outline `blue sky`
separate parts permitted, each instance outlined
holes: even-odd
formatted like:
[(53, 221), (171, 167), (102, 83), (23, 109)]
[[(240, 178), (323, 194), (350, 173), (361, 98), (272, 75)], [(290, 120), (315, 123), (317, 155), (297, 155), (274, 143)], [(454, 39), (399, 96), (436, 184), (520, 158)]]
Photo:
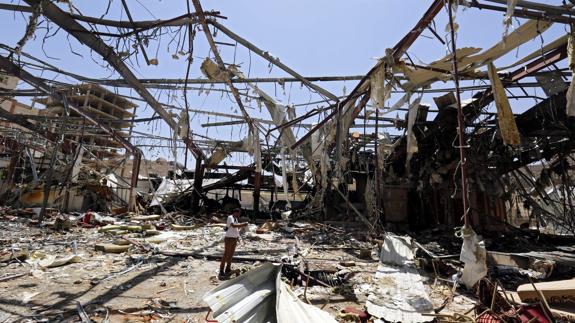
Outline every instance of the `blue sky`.
[[(236, 33), (277, 57), (284, 63), (305, 76), (364, 75), (375, 63), (375, 58), (383, 55), (386, 48), (393, 47), (418, 21), (431, 2), (419, 0), (345, 1), (294, 1), (228, 0), (224, 1), (202, 1), (204, 10), (217, 10), (229, 19), (219, 21)], [(70, 37), (70, 45), (81, 57), (71, 53), (65, 31), (61, 31), (46, 42), (44, 49), (48, 55), (59, 60), (47, 58), (42, 49), (42, 37), (46, 31), (39, 29), (36, 38), (29, 41), (24, 50), (68, 71), (91, 77), (109, 77), (111, 72), (102, 67), (102, 60), (95, 55), (93, 60), (83, 46)], [(459, 27), (457, 47), (469, 46), (487, 48), (500, 41), (503, 33), (502, 13), (484, 10), (460, 8), (457, 15)], [(152, 41), (147, 49), (148, 55), (159, 60), (158, 66), (146, 66), (140, 55), (140, 66), (132, 66), (136, 75), (143, 78), (184, 78), (186, 66), (185, 58), (173, 59), (174, 45), (168, 50), (168, 36), (163, 36), (159, 42)], [(129, 0), (128, 4), (135, 20), (167, 19), (186, 13), (186, 1)], [(224, 61), (231, 63), (235, 60), (245, 74), (255, 77), (288, 76), (276, 67), (269, 71), (267, 62), (248, 51), (240, 46), (235, 50), (229, 46), (220, 46)], [(213, 91), (208, 95), (189, 91), (189, 107), (238, 114), (236, 104), (227, 97)], [(445, 55), (448, 50), (426, 30), (408, 52), (414, 60), (429, 63)], [(0, 36), (0, 42), (13, 47), (24, 33), (28, 16), (0, 10), (0, 29), (5, 31)], [(225, 121), (229, 119), (193, 115), (192, 127), (194, 132), (223, 140), (240, 140), (246, 133), (245, 127), (203, 128), (199, 124), (206, 122)], [(260, 87), (284, 104), (314, 101), (321, 98), (296, 84), (287, 83), (284, 89), (267, 84)], [(203, 33), (198, 33), (194, 43), (194, 60), (190, 77), (202, 77), (199, 67), (204, 57), (209, 56), (209, 48)], [(535, 39), (497, 61), (498, 66), (506, 65), (540, 47), (542, 39)], [(72, 1), (84, 15), (100, 17), (104, 12), (107, 0), (95, 1)], [(159, 96), (161, 101), (183, 106), (182, 91), (168, 92), (151, 90), (152, 94)], [(169, 136), (169, 129), (161, 120), (150, 125), (140, 124), (136, 129), (143, 132)], [(338, 95), (342, 95), (345, 87), (348, 93), (356, 85), (355, 81), (318, 83)], [(565, 25), (555, 25), (542, 35), (543, 42), (549, 42), (565, 33)], [(107, 19), (125, 19), (120, 0), (113, 0)], [(442, 11), (435, 20), (437, 31), (444, 37), (447, 20), (446, 12)], [(265, 107), (261, 113), (254, 101), (245, 103), (253, 116), (270, 119)], [(145, 150), (148, 158), (170, 157), (169, 149)], [(515, 111), (521, 111), (533, 105), (533, 100), (512, 101)], [(136, 102), (140, 105), (138, 116), (150, 116), (153, 111), (142, 102)], [(237, 163), (248, 163), (251, 159), (247, 156), (235, 156)], [(216, 41), (231, 42), (223, 33), (218, 33)], [(316, 105), (297, 108), (298, 116)], [(449, 83), (438, 83), (435, 87), (450, 87)], [(424, 102), (432, 102), (432, 96), (424, 96)], [(546, 3), (559, 5), (562, 1), (545, 1)], [(177, 159), (183, 163), (183, 155), (180, 150)], [(514, 20), (513, 24), (516, 28), (523, 20)], [(306, 123), (318, 122), (318, 118), (310, 119)], [(130, 94), (130, 90), (122, 89), (121, 93)], [(472, 94), (464, 93), (463, 100)], [(69, 83), (71, 78), (61, 78)]]

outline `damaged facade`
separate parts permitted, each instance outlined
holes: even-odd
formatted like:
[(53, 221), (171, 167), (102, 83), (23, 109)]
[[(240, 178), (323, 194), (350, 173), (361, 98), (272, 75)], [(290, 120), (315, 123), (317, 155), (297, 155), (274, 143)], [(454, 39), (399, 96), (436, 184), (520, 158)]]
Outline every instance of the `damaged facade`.
[[(556, 1), (550, 3), (510, 0), (425, 0), (423, 14), (414, 18), (415, 25), (392, 38), (401, 40), (381, 53), (366, 75), (305, 77), (286, 62), (226, 27), (236, 13), (204, 10), (199, 0), (185, 1), (184, 11), (162, 19), (143, 20), (134, 2), (109, 0), (101, 12), (67, 1), (24, 0), (21, 4), (0, 3), (4, 15), (24, 15), (16, 41), (0, 38), (0, 230), (7, 232), (0, 239), (0, 286), (8, 293), (0, 297), (0, 320), (112, 321), (127, 320), (204, 320), (257, 322), (324, 321), (401, 322), (555, 322), (575, 320), (575, 196), (573, 189), (575, 114), (575, 36), (573, 32), (575, 3)], [(242, 263), (232, 280), (219, 284), (213, 273), (221, 256), (226, 216), (239, 207), (248, 223), (234, 261)], [(500, 18), (487, 46), (477, 48), (466, 19)], [(47, 55), (44, 46), (55, 42), (60, 49), (59, 59), (82, 57), (83, 68), (68, 69), (68, 63)], [(54, 298), (65, 268), (72, 271), (74, 292)], [(145, 305), (122, 300), (104, 289), (108, 284), (146, 300)], [(8, 292), (28, 275), (47, 286)], [(139, 284), (159, 284), (157, 294), (149, 296)], [(188, 277), (200, 277), (204, 282), (189, 286)], [(430, 48), (420, 55), (422, 37)], [(86, 267), (94, 271), (90, 278), (81, 276)], [(186, 277), (182, 287), (177, 278), (179, 272)], [(170, 273), (166, 278), (156, 278), (159, 271)]]

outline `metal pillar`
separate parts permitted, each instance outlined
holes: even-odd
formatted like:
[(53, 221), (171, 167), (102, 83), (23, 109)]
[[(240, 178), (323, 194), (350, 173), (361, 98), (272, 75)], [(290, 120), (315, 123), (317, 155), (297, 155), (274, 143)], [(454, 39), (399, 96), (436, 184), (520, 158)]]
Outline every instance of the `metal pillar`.
[(130, 186), (129, 195), (129, 207), (128, 207), (130, 211), (134, 211), (135, 209), (135, 195), (134, 191), (138, 184), (138, 180), (141, 162), (141, 159), (142, 155), (140, 151), (137, 151), (133, 156), (132, 170)]
[(196, 163), (195, 167), (193, 187), (192, 200), (192, 211), (196, 213), (199, 209), (199, 203), (202, 197), (203, 183), (204, 167), (201, 160), (196, 158)]
[(261, 181), (261, 173), (255, 170), (254, 175), (254, 182), (253, 203), (253, 210), (255, 213), (259, 212), (260, 201)]

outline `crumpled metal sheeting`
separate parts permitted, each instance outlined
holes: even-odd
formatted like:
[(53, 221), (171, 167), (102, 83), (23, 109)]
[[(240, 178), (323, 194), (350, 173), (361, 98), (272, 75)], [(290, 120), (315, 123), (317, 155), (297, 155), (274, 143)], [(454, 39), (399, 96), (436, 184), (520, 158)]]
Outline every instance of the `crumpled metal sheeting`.
[(221, 323), (232, 322), (276, 322), (280, 323), (299, 322), (333, 323), (337, 322), (329, 314), (314, 306), (302, 303), (281, 279), (281, 266), (268, 263), (222, 284), (206, 294), (203, 299), (213, 311), (214, 319)]
[(397, 266), (380, 264), (375, 275), (375, 289), (370, 294), (366, 303), (368, 313), (387, 322), (425, 322), (432, 321), (433, 317), (421, 315), (433, 313), (433, 305), (426, 292), (421, 277), (416, 268), (409, 266)]
[(276, 267), (270, 264), (266, 264), (241, 276), (225, 282), (206, 294), (203, 299), (209, 306), (212, 309), (214, 318), (220, 323), (231, 322), (275, 322), (274, 314), (276, 300), (274, 296), (276, 282), (275, 278), (282, 267)]
[(520, 146), (521, 142), (519, 133), (512, 110), (503, 85), (497, 73), (495, 66), (490, 62), (488, 65), (488, 71), (497, 110), (498, 122), (499, 128), (504, 144), (514, 146)]
[(277, 303), (276, 307), (277, 315), (277, 322), (280, 323), (305, 322), (328, 323), (336, 323), (337, 321), (326, 312), (312, 305), (307, 304), (301, 301), (288, 286), (288, 285), (282, 282), (280, 277), (278, 274), (277, 281), (277, 286), (279, 286), (279, 292), (277, 296)]
[(389, 235), (385, 236), (380, 257), (381, 262), (375, 275), (374, 285), (366, 303), (368, 313), (387, 322), (423, 322), (432, 321), (432, 317), (422, 315), (433, 313), (433, 306), (423, 284), (422, 278), (413, 264), (414, 256), (414, 250), (410, 237)]
[(382, 248), (380, 256), (380, 262), (387, 264), (401, 266), (408, 265), (412, 265), (415, 258), (414, 249), (411, 237), (407, 236), (398, 236), (386, 234), (384, 238), (384, 243), (382, 244)]
[[(499, 42), (490, 48), (478, 54), (481, 49), (477, 48), (461, 48), (457, 50), (457, 55), (461, 73), (470, 73), (490, 62), (512, 51), (526, 42), (536, 37), (549, 28), (552, 24), (552, 22), (530, 20), (525, 23), (506, 36)], [(435, 79), (450, 79), (451, 75), (424, 69), (417, 69), (405, 74), (409, 81), (403, 85), (404, 89), (408, 91), (431, 84)], [(451, 55), (448, 55), (430, 64), (429, 66), (438, 69), (451, 70), (452, 60)]]

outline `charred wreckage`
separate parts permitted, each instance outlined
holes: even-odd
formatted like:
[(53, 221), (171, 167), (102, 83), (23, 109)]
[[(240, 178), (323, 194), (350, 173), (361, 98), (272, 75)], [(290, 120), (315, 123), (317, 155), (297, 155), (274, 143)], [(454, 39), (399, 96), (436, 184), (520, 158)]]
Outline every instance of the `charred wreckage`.
[[(575, 9), (572, 1), (555, 4), (517, 0), (425, 0), (426, 12), (395, 46), (384, 51), (366, 75), (304, 77), (277, 57), (227, 28), (224, 13), (204, 10), (199, 0), (185, 1), (186, 12), (171, 19), (137, 20), (131, 1), (108, 1), (103, 16), (83, 14), (72, 1), (26, 0), (18, 4), (0, 3), (1, 10), (27, 19), (20, 40), (13, 46), (0, 42), (0, 166), (3, 232), (25, 225), (41, 231), (97, 230), (98, 237), (122, 236), (112, 244), (96, 245), (96, 251), (107, 253), (134, 251), (163, 259), (178, 256), (209, 261), (220, 259), (206, 251), (174, 249), (171, 236), (162, 240), (168, 248), (152, 246), (146, 237), (174, 231), (193, 232), (181, 239), (193, 239), (222, 224), (222, 216), (239, 207), (255, 226), (253, 236), (281, 234), (295, 245), (286, 256), (240, 257), (240, 262), (267, 263), (213, 289), (204, 298), (220, 323), (240, 316), (244, 321), (289, 321), (289, 312), (327, 322), (335, 318), (308, 302), (308, 286), (337, 289), (351, 282), (343, 272), (350, 262), (376, 258), (370, 283), (358, 282), (354, 292), (367, 295), (362, 309), (337, 308), (337, 320), (476, 322), (546, 322), (575, 320), (575, 281), (569, 280), (575, 272), (575, 153)], [(459, 15), (503, 15), (502, 36), (494, 39), (488, 48), (460, 47)], [(0, 285), (23, 276), (16, 271), (21, 254), (36, 266), (47, 258), (17, 244), (14, 236), (0, 239), (0, 262), (14, 273), (0, 277)], [(60, 59), (32, 53), (54, 41), (67, 42), (71, 53), (110, 76), (99, 77), (68, 71)], [(339, 250), (353, 250), (353, 261), (341, 255), (337, 270), (305, 258), (318, 244), (330, 248), (339, 234), (347, 239)], [(165, 64), (157, 53), (167, 49), (171, 56), (167, 69), (185, 70), (184, 78), (144, 78), (135, 67), (154, 68)], [(429, 63), (418, 63), (410, 49), (423, 35), (446, 53)], [(56, 313), (61, 320), (79, 317), (84, 322), (96, 321), (101, 309), (81, 301), (73, 310)], [(433, 276), (432, 293), (442, 286), (452, 293), (442, 305), (430, 298), (425, 275)], [(253, 76), (252, 60), (267, 67), (284, 76)], [(450, 306), (459, 291), (471, 299), (469, 310)], [(152, 312), (165, 320), (171, 307), (157, 301)], [(304, 103), (284, 103), (293, 91), (310, 98)], [(221, 108), (193, 108), (190, 103), (209, 99)], [(355, 84), (351, 91), (336, 92), (332, 84)], [(305, 287), (303, 296), (295, 294), (285, 282)], [(540, 43), (530, 52), (518, 51), (536, 40)], [(233, 290), (234, 284), (246, 284), (245, 295)], [(249, 56), (249, 65), (235, 58), (241, 52)], [(114, 7), (122, 11), (122, 19), (112, 20)], [(422, 300), (417, 304), (409, 300), (414, 294)], [(411, 292), (401, 289), (402, 283), (411, 286)], [(58, 266), (75, 263), (73, 257)], [(24, 274), (37, 277), (33, 268)], [(446, 24), (444, 33), (435, 24)]]

